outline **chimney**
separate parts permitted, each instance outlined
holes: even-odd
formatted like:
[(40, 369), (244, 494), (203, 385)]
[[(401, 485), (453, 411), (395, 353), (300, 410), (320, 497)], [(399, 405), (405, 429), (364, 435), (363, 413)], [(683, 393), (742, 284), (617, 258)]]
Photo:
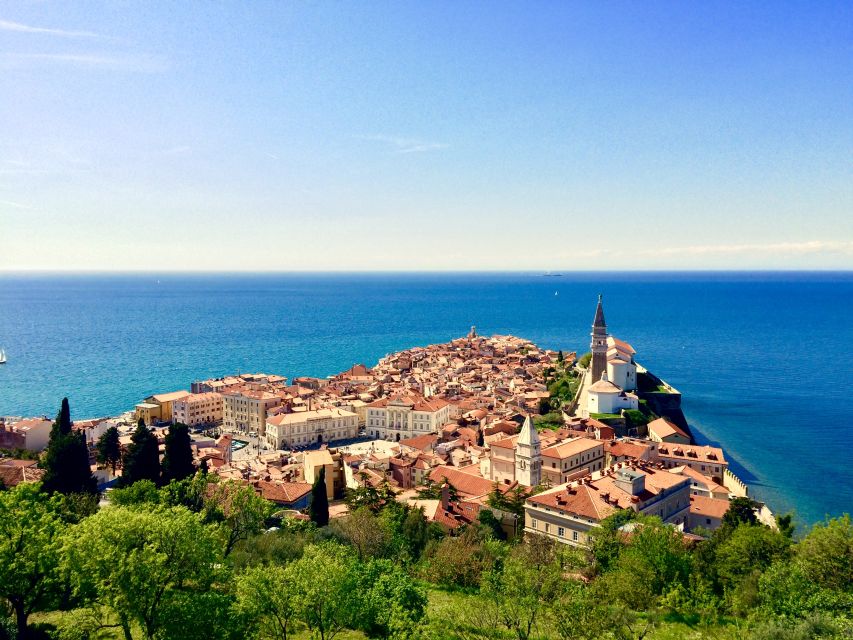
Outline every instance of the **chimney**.
[(441, 491), (441, 504), (442, 508), (446, 511), (450, 511), (450, 490), (449, 485), (446, 481), (442, 484)]

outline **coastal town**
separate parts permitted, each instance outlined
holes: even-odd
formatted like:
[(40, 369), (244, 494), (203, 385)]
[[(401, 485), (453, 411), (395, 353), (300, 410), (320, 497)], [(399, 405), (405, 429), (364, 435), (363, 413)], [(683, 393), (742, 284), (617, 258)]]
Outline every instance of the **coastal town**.
[[(633, 346), (609, 333), (600, 296), (593, 315), (589, 353), (579, 358), (575, 352), (545, 350), (522, 338), (503, 335), (481, 336), (473, 326), (466, 335), (443, 344), (415, 347), (387, 356), (371, 367), (361, 363), (328, 378), (298, 377), (291, 379), (275, 374), (239, 374), (191, 382), (186, 390), (165, 390), (144, 398), (122, 416), (74, 421), (73, 430), (84, 434), (98, 486), (107, 495), (122, 475), (122, 465), (97, 464), (97, 443), (112, 426), (118, 430), (122, 449), (129, 447), (134, 429), (142, 422), (157, 437), (162, 455), (170, 425), (185, 424), (191, 433), (194, 464), (221, 479), (241, 482), (297, 520), (306, 518), (316, 481), (323, 478), (331, 518), (347, 515), (346, 493), (368, 487), (390, 491), (398, 501), (423, 510), (425, 517), (451, 533), (479, 520), (483, 511), (490, 511), (508, 538), (538, 535), (572, 546), (588, 545), (590, 532), (604, 519), (623, 508), (655, 517), (697, 540), (720, 526), (733, 498), (748, 497), (748, 488), (732, 471), (722, 448), (695, 443), (681, 409), (679, 391), (638, 364)], [(0, 457), (0, 482), (7, 487), (42, 479), (37, 454), (47, 447), (53, 420), (47, 417), (3, 418), (0, 424), (0, 449), (36, 453), (26, 458)], [(758, 520), (776, 526), (768, 506), (755, 502)], [(510, 496), (520, 500), (524, 507), (506, 508)]]

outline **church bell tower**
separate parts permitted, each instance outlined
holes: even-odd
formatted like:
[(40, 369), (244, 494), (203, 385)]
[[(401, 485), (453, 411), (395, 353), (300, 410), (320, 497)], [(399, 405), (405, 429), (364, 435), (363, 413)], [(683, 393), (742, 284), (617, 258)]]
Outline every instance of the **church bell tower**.
[(607, 332), (602, 303), (602, 296), (599, 294), (591, 335), (591, 373), (590, 384), (597, 382), (606, 370), (607, 338)]
[(537, 430), (529, 415), (525, 421), (516, 443), (515, 460), (515, 480), (524, 486), (533, 487), (541, 483), (541, 455), (540, 442)]

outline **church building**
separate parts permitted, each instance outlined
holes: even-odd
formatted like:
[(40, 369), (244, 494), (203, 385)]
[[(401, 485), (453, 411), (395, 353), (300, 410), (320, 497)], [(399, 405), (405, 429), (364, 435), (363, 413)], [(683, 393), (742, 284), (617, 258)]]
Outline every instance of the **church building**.
[(586, 403), (581, 413), (587, 417), (592, 414), (617, 414), (623, 410), (638, 409), (639, 399), (633, 392), (637, 387), (637, 368), (634, 359), (635, 351), (631, 345), (608, 334), (603, 308), (602, 295), (599, 296), (591, 332), (591, 343), (590, 347), (592, 356), (587, 376)]

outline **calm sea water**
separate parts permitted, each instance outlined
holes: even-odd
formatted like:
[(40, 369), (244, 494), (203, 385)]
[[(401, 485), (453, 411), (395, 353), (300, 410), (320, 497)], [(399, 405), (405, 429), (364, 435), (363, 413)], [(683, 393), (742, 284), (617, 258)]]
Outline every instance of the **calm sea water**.
[(698, 440), (722, 445), (740, 475), (777, 511), (794, 510), (803, 524), (853, 510), (853, 394), (853, 273), (581, 274), (547, 277), (537, 274), (464, 274), (153, 275), (87, 276), (0, 275), (0, 345), (7, 350), (9, 363), (0, 367), (0, 415), (54, 415), (64, 394), (70, 398), (73, 415), (79, 418), (119, 413), (152, 393), (187, 388), (191, 380), (241, 371), (327, 376), (360, 361), (370, 365), (385, 354), (411, 346), (445, 341), (465, 334), (473, 324), (481, 334), (509, 333), (528, 338), (545, 347), (586, 352), (597, 293), (603, 293), (609, 331), (633, 344), (642, 363), (682, 391), (684, 410)]

